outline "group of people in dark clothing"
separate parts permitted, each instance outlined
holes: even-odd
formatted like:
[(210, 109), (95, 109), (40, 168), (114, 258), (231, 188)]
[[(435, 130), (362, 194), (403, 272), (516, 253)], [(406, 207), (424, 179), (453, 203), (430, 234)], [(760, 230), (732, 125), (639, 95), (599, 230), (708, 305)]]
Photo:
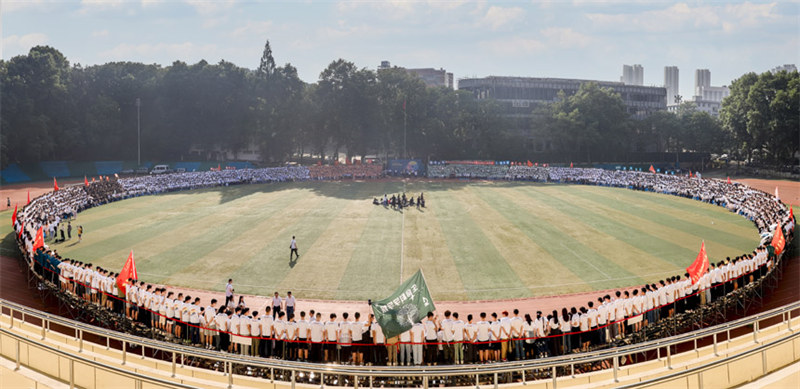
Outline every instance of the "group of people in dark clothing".
[(415, 200), (414, 196), (408, 196), (408, 198), (404, 192), (403, 194), (393, 195), (389, 198), (385, 193), (382, 199), (373, 198), (373, 205), (381, 205), (385, 207), (391, 207), (394, 211), (395, 209), (402, 210), (403, 208), (416, 207), (417, 209), (425, 207), (425, 200), (423, 192)]

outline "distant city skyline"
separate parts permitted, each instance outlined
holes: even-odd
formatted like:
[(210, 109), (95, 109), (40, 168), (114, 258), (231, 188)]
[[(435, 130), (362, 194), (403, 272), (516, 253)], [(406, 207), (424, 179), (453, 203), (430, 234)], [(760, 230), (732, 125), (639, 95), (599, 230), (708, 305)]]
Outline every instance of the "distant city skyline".
[(277, 64), (293, 63), (303, 81), (314, 82), (329, 63), (341, 57), (361, 67), (376, 69), (383, 59), (407, 68), (442, 68), (460, 78), (494, 76), (544, 77), (618, 81), (624, 64), (641, 64), (644, 71), (643, 86), (664, 86), (664, 66), (677, 66), (682, 74), (679, 90), (685, 101), (693, 94), (695, 69), (710, 69), (713, 86), (728, 85), (747, 71), (761, 73), (782, 65), (800, 63), (800, 5), (796, 2), (760, 2), (710, 3), (695, 1), (680, 3), (607, 0), (541, 1), (528, 2), (444, 1), (340, 1), (264, 2), (233, 0), (110, 0), (106, 1), (4, 0), (0, 7), (3, 25), (2, 58), (6, 60), (42, 43), (57, 48), (74, 64), (86, 66), (116, 61), (155, 63), (168, 67), (175, 60), (194, 63), (202, 59), (215, 64), (223, 59), (249, 69), (257, 68), (265, 40), (269, 38)]

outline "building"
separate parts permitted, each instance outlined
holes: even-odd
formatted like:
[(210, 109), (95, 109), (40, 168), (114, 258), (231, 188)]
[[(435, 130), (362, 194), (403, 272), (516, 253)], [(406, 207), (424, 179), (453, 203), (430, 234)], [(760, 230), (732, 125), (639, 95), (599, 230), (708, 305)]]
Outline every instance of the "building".
[(664, 66), (664, 86), (666, 89), (666, 105), (669, 106), (680, 104), (677, 102), (679, 94), (679, 70), (677, 66)]
[(793, 64), (783, 64), (785, 65), (778, 66), (770, 70), (771, 73), (777, 73), (781, 71), (783, 71), (792, 72), (797, 71), (797, 67)]
[(627, 85), (643, 85), (643, 69), (642, 65), (638, 64), (632, 65), (623, 65), (623, 74), (620, 79), (621, 82)]
[(414, 74), (421, 78), (426, 85), (432, 87), (445, 87), (453, 89), (453, 74), (447, 72), (443, 69), (425, 68), (418, 68), (416, 69), (406, 69), (408, 73)]
[(666, 109), (666, 89), (662, 87), (655, 87), (628, 85), (618, 82), (595, 81), (574, 79), (490, 76), (482, 78), (472, 78), (458, 79), (458, 89), (471, 92), (477, 99), (495, 99), (502, 108), (504, 117), (509, 119), (510, 125), (509, 132), (528, 137), (532, 147), (539, 151), (551, 148), (539, 140), (535, 145), (532, 140), (534, 111), (537, 106), (556, 102), (561, 90), (567, 95), (575, 94), (583, 83), (596, 82), (601, 87), (610, 88), (621, 96), (627, 111), (632, 117), (643, 118), (654, 112)]
[(695, 74), (695, 96), (702, 96), (701, 88), (706, 87), (710, 87), (711, 77), (709, 69), (696, 69)]
[[(446, 87), (452, 89), (454, 88), (454, 79), (453, 74), (448, 72), (444, 69), (424, 68), (408, 69), (399, 67), (397, 68), (405, 69), (408, 73), (416, 75), (429, 87)], [(383, 60), (377, 70), (387, 69), (391, 68), (391, 61)]]
[(706, 112), (715, 117), (719, 115), (722, 101), (730, 95), (730, 89), (726, 86), (711, 86), (711, 75), (709, 69), (697, 69), (695, 72), (695, 94), (691, 100), (699, 111)]

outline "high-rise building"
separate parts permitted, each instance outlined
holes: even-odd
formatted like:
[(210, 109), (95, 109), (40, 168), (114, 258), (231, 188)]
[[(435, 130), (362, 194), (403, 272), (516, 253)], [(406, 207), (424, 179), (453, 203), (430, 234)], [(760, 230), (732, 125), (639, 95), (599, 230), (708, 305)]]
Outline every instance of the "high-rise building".
[(638, 64), (632, 65), (623, 65), (623, 74), (619, 81), (627, 85), (643, 85), (643, 69), (642, 65)]
[(666, 98), (666, 102), (667, 106), (677, 105), (677, 97), (679, 94), (679, 70), (677, 66), (664, 66), (664, 86), (667, 92)]
[(778, 66), (770, 70), (770, 72), (775, 73), (782, 71), (792, 72), (797, 71), (797, 67), (793, 64), (783, 64), (785, 65)]
[(695, 96), (702, 96), (702, 87), (710, 87), (711, 75), (709, 69), (696, 69), (695, 74)]

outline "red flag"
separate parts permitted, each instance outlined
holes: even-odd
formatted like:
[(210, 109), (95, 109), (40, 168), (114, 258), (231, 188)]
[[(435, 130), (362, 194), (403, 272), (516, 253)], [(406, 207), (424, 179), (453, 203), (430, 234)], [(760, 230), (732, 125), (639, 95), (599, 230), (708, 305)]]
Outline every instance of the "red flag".
[(56, 178), (54, 176), (54, 191), (58, 191), (59, 189)]
[(775, 249), (775, 254), (780, 255), (785, 246), (785, 240), (780, 223), (779, 223), (774, 233), (773, 234), (773, 238), (771, 244)]
[(649, 170), (652, 173), (656, 173), (656, 171), (653, 165), (651, 163)]
[(793, 213), (793, 209), (790, 205), (789, 207), (789, 216), (790, 220), (793, 220), (794, 218)]
[(93, 177), (92, 182), (93, 183), (95, 183), (95, 177)]
[(732, 183), (730, 178), (728, 175), (727, 180), (727, 184), (731, 184)]
[(88, 188), (89, 185), (87, 177), (85, 175), (84, 180), (85, 186), (87, 186)]
[(530, 167), (534, 166), (533, 165), (529, 159), (527, 162), (527, 166)]
[(131, 250), (129, 256), (116, 280), (118, 286), (121, 291), (125, 294), (125, 285), (128, 279), (132, 279), (137, 280), (138, 276), (135, 264), (133, 251)]
[(27, 194), (27, 204), (30, 204), (30, 192), (28, 189)]
[(570, 164), (570, 168), (573, 168), (574, 166), (572, 161)]
[(538, 167), (538, 162), (536, 163), (533, 164)]
[(775, 192), (775, 196), (778, 201), (780, 201), (779, 190), (778, 192), (778, 188), (776, 185)]
[(15, 203), (15, 208), (13, 213), (12, 216), (12, 226), (16, 223), (17, 217), (17, 206)]
[(221, 166), (222, 165), (218, 164), (217, 171), (221, 171)]
[(21, 223), (20, 229), (17, 234), (20, 239), (24, 230), (24, 223), (25, 222)]
[(43, 227), (40, 227), (37, 232), (32, 248), (33, 251), (35, 252), (39, 247), (43, 247), (44, 245), (43, 231)]
[(109, 176), (105, 176), (106, 183), (107, 182), (109, 181)]
[(690, 275), (692, 284), (695, 284), (708, 270), (709, 265), (709, 261), (705, 249), (704, 242), (703, 242), (699, 253), (695, 260), (686, 270)]

